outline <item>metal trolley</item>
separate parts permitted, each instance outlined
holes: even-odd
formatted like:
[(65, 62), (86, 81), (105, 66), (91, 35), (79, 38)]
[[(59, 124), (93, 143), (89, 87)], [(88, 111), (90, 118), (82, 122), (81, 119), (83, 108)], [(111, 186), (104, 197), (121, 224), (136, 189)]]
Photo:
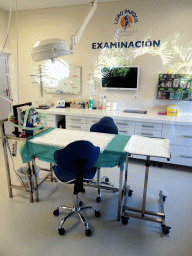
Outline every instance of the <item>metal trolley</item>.
[[(137, 218), (154, 222), (161, 223), (162, 231), (164, 234), (168, 234), (171, 227), (165, 225), (164, 200), (165, 202), (166, 196), (160, 190), (159, 195), (159, 200), (161, 208), (161, 212), (157, 212), (151, 211), (146, 210), (146, 199), (148, 180), (149, 171), (150, 163), (150, 157), (165, 157), (169, 160), (171, 156), (169, 148), (169, 141), (165, 139), (157, 138), (152, 138), (137, 136), (133, 136), (132, 141), (129, 141), (126, 150), (129, 153), (126, 158), (125, 182), (125, 195), (123, 204), (122, 209), (121, 220), (122, 218), (122, 224), (127, 225), (129, 217)], [(142, 208), (140, 209), (135, 208), (127, 206), (128, 196), (130, 196), (130, 189), (127, 185), (128, 169), (128, 159), (131, 154), (138, 154), (145, 155), (147, 159), (145, 165), (145, 171), (144, 184), (143, 195)], [(150, 149), (150, 144), (152, 146)], [(143, 148), (142, 146), (143, 143)]]
[[(9, 120), (7, 119), (2, 119), (4, 120), (0, 120), (0, 137), (2, 141), (3, 146), (3, 150), (5, 163), (5, 167), (6, 171), (8, 188), (9, 196), (11, 199), (13, 196), (13, 189), (18, 189), (29, 193), (30, 200), (31, 204), (34, 201), (38, 202), (39, 201), (38, 188), (46, 179), (50, 178), (52, 180), (50, 181), (56, 180), (53, 176), (52, 164), (50, 164), (50, 169), (41, 168), (41, 171), (42, 170), (49, 172), (45, 176), (38, 184), (37, 179), (35, 164), (35, 159), (33, 159), (30, 164), (30, 162), (27, 163), (27, 169), (28, 167), (27, 173), (29, 181), (29, 183), (28, 181), (29, 186), (26, 190), (25, 186), (21, 186), (12, 184), (11, 177), (9, 161), (8, 152), (8, 140), (25, 141), (30, 137), (24, 138), (18, 137), (15, 135), (6, 135), (5, 132), (4, 123)], [(41, 129), (35, 133), (39, 133), (49, 128), (50, 127), (44, 127)], [(32, 182), (32, 176), (34, 179), (34, 185)], [(33, 195), (35, 195), (35, 199), (34, 197)]]

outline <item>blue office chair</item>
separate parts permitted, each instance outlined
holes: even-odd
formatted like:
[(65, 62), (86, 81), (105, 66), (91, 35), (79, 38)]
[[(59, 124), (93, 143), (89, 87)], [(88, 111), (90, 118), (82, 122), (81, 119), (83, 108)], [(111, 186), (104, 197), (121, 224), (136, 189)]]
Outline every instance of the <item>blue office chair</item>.
[(53, 214), (58, 217), (60, 209), (66, 209), (71, 211), (66, 217), (61, 220), (58, 229), (59, 235), (64, 235), (65, 229), (62, 227), (66, 220), (70, 218), (73, 214), (77, 214), (83, 223), (85, 227), (85, 233), (88, 237), (92, 233), (89, 227), (88, 223), (80, 212), (87, 209), (93, 209), (95, 212), (95, 216), (98, 217), (100, 216), (100, 212), (93, 206), (81, 207), (82, 203), (78, 198), (79, 192), (84, 192), (83, 186), (83, 182), (86, 181), (92, 180), (96, 173), (97, 168), (93, 167), (99, 156), (100, 151), (100, 147), (95, 147), (91, 142), (87, 141), (80, 140), (69, 144), (69, 145), (62, 149), (56, 150), (54, 154), (54, 158), (56, 163), (57, 164), (53, 166), (53, 170), (57, 178), (62, 182), (69, 184), (74, 184), (74, 190), (73, 207), (71, 208), (67, 207), (63, 205), (59, 206), (54, 210)]
[[(91, 132), (96, 132), (114, 134), (118, 134), (118, 129), (114, 121), (111, 117), (103, 117), (100, 121), (92, 125), (90, 129)], [(98, 168), (97, 171), (97, 182), (90, 183), (90, 186), (92, 186), (96, 185), (98, 193), (96, 200), (98, 202), (102, 201), (101, 200), (101, 189), (112, 190), (113, 192), (117, 192), (119, 190), (116, 188), (114, 188), (113, 183), (112, 185), (109, 181), (109, 178), (106, 176), (100, 178), (100, 168)]]

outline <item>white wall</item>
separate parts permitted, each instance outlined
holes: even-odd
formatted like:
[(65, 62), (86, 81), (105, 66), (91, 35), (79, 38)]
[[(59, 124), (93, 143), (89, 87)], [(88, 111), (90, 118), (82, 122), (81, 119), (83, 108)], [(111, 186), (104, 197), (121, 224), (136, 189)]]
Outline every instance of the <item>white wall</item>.
[[(87, 74), (95, 72), (98, 65), (111, 63), (112, 55), (114, 64), (135, 65), (139, 66), (140, 70), (140, 81), (138, 93), (138, 100), (133, 100), (134, 91), (125, 92), (117, 91), (101, 91), (99, 82), (97, 83), (96, 94), (93, 98), (96, 106), (98, 99), (98, 95), (106, 95), (108, 101), (118, 102), (118, 108), (149, 108), (166, 106), (175, 102), (156, 100), (158, 73), (166, 73), (168, 69), (173, 73), (192, 73), (192, 38), (191, 15), (192, 9), (191, 0), (186, 0), (182, 1), (178, 0), (157, 0), (145, 1), (141, 0), (133, 1), (129, 0), (125, 1), (118, 1), (107, 3), (99, 3), (96, 12), (86, 28), (81, 39), (75, 47), (75, 54), (63, 57), (61, 58), (69, 64), (78, 65), (82, 66), (82, 94), (77, 96), (45, 94), (44, 98), (49, 98), (54, 104), (59, 99), (83, 101), (87, 101), (90, 97), (85, 94), (85, 85), (87, 78)], [(19, 50), (20, 103), (32, 101), (34, 105), (39, 93), (39, 88), (31, 86), (30, 75), (34, 73), (35, 64), (32, 60), (30, 53), (32, 48), (37, 41), (52, 38), (60, 38), (70, 42), (70, 36), (76, 33), (78, 28), (84, 20), (89, 5), (81, 5), (56, 8), (22, 11), (18, 12)], [(92, 49), (92, 43), (103, 42), (115, 42), (116, 39), (121, 42), (140, 41), (146, 41), (147, 39), (161, 42), (160, 47), (151, 47), (122, 49), (110, 49), (110, 53), (104, 54), (104, 51), (100, 49)], [(127, 35), (114, 38), (114, 32), (119, 30), (123, 31), (120, 24), (113, 24), (118, 13), (126, 9), (132, 10), (137, 14), (138, 22), (131, 25), (130, 30), (135, 32), (132, 36)], [(16, 28), (13, 16), (10, 38), (11, 49), (16, 55)], [(176, 102), (182, 108), (180, 110), (191, 109), (191, 102)]]

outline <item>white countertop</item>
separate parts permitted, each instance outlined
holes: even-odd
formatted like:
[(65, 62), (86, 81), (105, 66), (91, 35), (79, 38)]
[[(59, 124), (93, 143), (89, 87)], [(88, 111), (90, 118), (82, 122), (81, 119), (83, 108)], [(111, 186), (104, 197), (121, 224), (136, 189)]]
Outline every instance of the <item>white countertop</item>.
[(112, 111), (102, 110), (94, 109), (96, 110), (86, 109), (64, 108), (56, 108), (52, 107), (52, 108), (45, 110), (39, 110), (48, 114), (57, 115), (65, 115), (76, 116), (78, 115), (88, 117), (97, 117), (101, 118), (104, 116), (109, 116), (116, 119), (120, 119), (136, 121), (154, 122), (158, 123), (173, 124), (184, 125), (188, 125), (192, 126), (192, 113), (190, 112), (180, 112), (178, 116), (157, 115), (158, 111), (159, 110), (147, 110), (147, 114), (129, 113), (125, 113), (122, 111)]

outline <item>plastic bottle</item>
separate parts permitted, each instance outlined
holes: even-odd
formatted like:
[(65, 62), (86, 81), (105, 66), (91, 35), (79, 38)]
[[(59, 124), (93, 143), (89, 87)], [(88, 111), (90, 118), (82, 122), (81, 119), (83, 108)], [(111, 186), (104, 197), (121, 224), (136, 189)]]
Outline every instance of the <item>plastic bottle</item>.
[(103, 110), (106, 110), (106, 96), (103, 97), (103, 102), (102, 106)]
[(92, 109), (93, 107), (93, 100), (91, 96), (89, 99), (89, 109)]
[(100, 109), (101, 111), (102, 107), (102, 97), (100, 95), (98, 103), (98, 109)]

